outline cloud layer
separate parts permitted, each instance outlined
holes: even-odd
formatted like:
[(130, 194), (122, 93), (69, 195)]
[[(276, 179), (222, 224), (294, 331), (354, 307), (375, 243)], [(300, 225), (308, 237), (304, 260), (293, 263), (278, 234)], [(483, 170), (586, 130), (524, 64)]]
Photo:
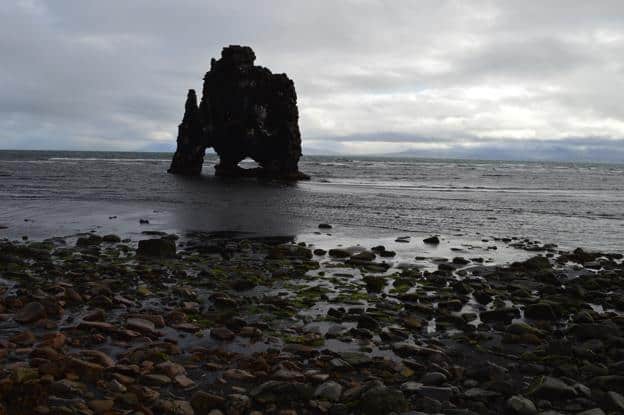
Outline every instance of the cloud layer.
[(255, 49), (260, 64), (293, 77), (298, 90), (304, 146), (307, 153), (395, 153), (405, 151), (424, 156), (531, 158), (624, 161), (624, 62), (624, 2), (604, 0), (599, 5), (584, 1), (459, 1), (359, 0), (296, 2), (285, 0), (224, 2), (147, 0), (94, 2), (81, 0), (21, 0), (0, 5), (0, 136), (0, 148), (15, 148), (121, 150), (172, 149), (187, 88), (201, 88), (201, 77), (225, 44), (248, 44)]

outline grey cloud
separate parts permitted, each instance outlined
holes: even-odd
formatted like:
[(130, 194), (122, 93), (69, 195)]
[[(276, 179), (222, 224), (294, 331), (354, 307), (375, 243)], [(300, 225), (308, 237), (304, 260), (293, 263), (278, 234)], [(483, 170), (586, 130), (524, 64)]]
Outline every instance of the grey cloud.
[(542, 143), (526, 147), (526, 157), (549, 157), (546, 147), (572, 158), (587, 158), (581, 148), (594, 148), (592, 157), (624, 158), (613, 140), (624, 138), (624, 112), (619, 91), (624, 90), (624, 66), (620, 63), (624, 48), (624, 2), (607, 0), (598, 5), (578, 0), (538, 2), (366, 0), (295, 2), (286, 0), (225, 2), (192, 0), (177, 1), (151, 0), (88, 2), (81, 0), (20, 0), (0, 7), (0, 148), (135, 149), (172, 149), (187, 88), (201, 88), (201, 79), (211, 61), (226, 44), (249, 44), (257, 51), (258, 63), (288, 74), (295, 80), (299, 96), (304, 147), (317, 152), (345, 152), (353, 150), (379, 152), (373, 143), (422, 145), (417, 151), (428, 154), (422, 143), (441, 144), (434, 155), (477, 153), (495, 155), (510, 151), (522, 154), (519, 142)]

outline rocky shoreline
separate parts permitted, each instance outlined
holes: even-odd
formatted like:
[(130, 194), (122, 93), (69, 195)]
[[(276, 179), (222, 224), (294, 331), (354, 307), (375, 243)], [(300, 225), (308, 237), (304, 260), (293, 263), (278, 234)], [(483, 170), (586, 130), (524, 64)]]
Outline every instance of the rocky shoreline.
[[(621, 254), (558, 250), (557, 246), (509, 238), (496, 242), (527, 253), (528, 259), (504, 265), (489, 263), (487, 256), (475, 255), (467, 246), (453, 249), (457, 256), (445, 258), (424, 257), (415, 249), (411, 261), (397, 261), (396, 252), (382, 245), (321, 247), (287, 237), (253, 238), (227, 233), (196, 233), (177, 235), (147, 232), (142, 241), (123, 240), (115, 235), (85, 234), (36, 242), (0, 240), (0, 414), (390, 414), (617, 414), (624, 413), (624, 273)], [(410, 239), (398, 237), (395, 242), (410, 245)], [(318, 232), (331, 232), (331, 225), (322, 225)], [(425, 243), (440, 243), (436, 236)]]

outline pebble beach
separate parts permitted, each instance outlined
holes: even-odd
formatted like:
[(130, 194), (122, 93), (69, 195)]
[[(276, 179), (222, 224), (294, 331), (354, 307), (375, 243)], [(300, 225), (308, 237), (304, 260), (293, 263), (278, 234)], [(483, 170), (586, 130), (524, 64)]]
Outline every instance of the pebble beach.
[(403, 414), (617, 414), (624, 410), (624, 301), (624, 275), (621, 254), (562, 249), (553, 244), (511, 237), (464, 240), (445, 235), (400, 235), (356, 240), (343, 237), (340, 227), (322, 223), (317, 230), (296, 237), (247, 235), (235, 232), (191, 232), (179, 234), (145, 230), (135, 238), (90, 232), (33, 241), (6, 238), (0, 242), (0, 413), (17, 414)]

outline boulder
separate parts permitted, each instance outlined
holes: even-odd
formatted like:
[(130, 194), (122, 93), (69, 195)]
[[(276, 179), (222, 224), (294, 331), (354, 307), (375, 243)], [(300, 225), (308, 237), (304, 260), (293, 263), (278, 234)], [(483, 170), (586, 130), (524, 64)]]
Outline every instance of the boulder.
[(546, 320), (550, 321), (559, 319), (555, 311), (551, 305), (547, 303), (537, 303), (529, 305), (525, 308), (525, 317), (530, 319), (537, 320)]
[(275, 259), (281, 259), (285, 258), (294, 259), (305, 259), (303, 260), (311, 259), (313, 255), (311, 250), (305, 247), (297, 245), (289, 244), (281, 244), (283, 245), (278, 245), (271, 248), (268, 255), (268, 258)]
[(606, 399), (608, 406), (614, 410), (623, 412), (624, 414), (624, 396), (618, 393), (613, 391), (609, 391), (608, 393), (607, 391)]
[(146, 240), (141, 240), (138, 244), (137, 255), (144, 257), (167, 258), (176, 258), (176, 247), (175, 242), (169, 239), (148, 239)]
[(315, 391), (314, 395), (318, 398), (323, 400), (334, 401), (338, 401), (342, 393), (343, 387), (339, 383), (332, 381), (328, 381), (319, 385)]
[(357, 413), (372, 415), (385, 414), (394, 412), (401, 413), (408, 409), (409, 404), (402, 392), (399, 390), (388, 387), (379, 381), (373, 381), (364, 386), (360, 399)]
[(428, 372), (421, 378), (421, 382), (425, 385), (430, 386), (437, 386), (442, 384), (446, 382), (448, 377), (444, 374), (440, 372)]
[(288, 403), (295, 401), (307, 401), (313, 397), (314, 391), (310, 385), (297, 382), (289, 382), (272, 380), (261, 384), (251, 391), (251, 396), (258, 402), (262, 404), (283, 402)]
[(356, 254), (351, 257), (352, 260), (362, 261), (366, 262), (374, 260), (376, 256), (374, 252), (368, 251), (363, 251)]
[(510, 397), (507, 401), (507, 406), (511, 412), (511, 413), (519, 415), (533, 415), (537, 414), (537, 409), (534, 403), (530, 400), (524, 397), (517, 395)]
[(215, 327), (217, 328), (212, 328), (210, 332), (211, 337), (218, 339), (218, 340), (227, 341), (234, 339), (235, 335), (232, 331), (225, 327)]
[(433, 236), (423, 239), (423, 241), (424, 243), (432, 245), (438, 245), (440, 242), (440, 240), (438, 236)]
[(544, 399), (553, 401), (571, 399), (577, 397), (577, 392), (573, 387), (568, 385), (560, 379), (548, 376), (544, 376), (537, 381), (531, 388), (529, 392), (530, 396), (540, 399)]
[(20, 310), (16, 314), (14, 318), (16, 322), (24, 324), (28, 323), (32, 323), (46, 317), (46, 312), (45, 308), (41, 303), (37, 302), (32, 302), (27, 304)]
[(198, 391), (193, 394), (190, 402), (192, 407), (196, 412), (201, 414), (213, 409), (221, 408), (224, 406), (225, 400), (223, 397), (210, 393), (202, 391)]
[(511, 264), (511, 269), (515, 270), (528, 271), (542, 271), (552, 269), (552, 266), (548, 258), (541, 256), (536, 256), (526, 260), (522, 262), (515, 262)]
[(121, 242), (121, 238), (117, 235), (113, 234), (110, 234), (103, 236), (102, 240), (103, 242), (112, 243), (117, 243)]
[(103, 239), (99, 235), (95, 235), (91, 234), (93, 235), (89, 235), (82, 237), (77, 238), (76, 246), (81, 247), (96, 246), (102, 243)]
[(481, 320), (487, 323), (496, 322), (500, 322), (511, 323), (512, 320), (520, 317), (520, 313), (518, 309), (513, 307), (508, 307), (504, 308), (500, 308), (481, 312), (480, 315)]
[(595, 408), (591, 409), (577, 413), (576, 415), (605, 415), (605, 413), (602, 409), (598, 408)]
[(349, 258), (351, 255), (351, 253), (344, 249), (336, 248), (334, 249), (330, 249), (329, 252), (329, 256), (333, 258)]
[(363, 278), (363, 279), (366, 285), (367, 291), (372, 292), (381, 292), (385, 286), (386, 284), (386, 280), (384, 277), (372, 276), (368, 275)]

